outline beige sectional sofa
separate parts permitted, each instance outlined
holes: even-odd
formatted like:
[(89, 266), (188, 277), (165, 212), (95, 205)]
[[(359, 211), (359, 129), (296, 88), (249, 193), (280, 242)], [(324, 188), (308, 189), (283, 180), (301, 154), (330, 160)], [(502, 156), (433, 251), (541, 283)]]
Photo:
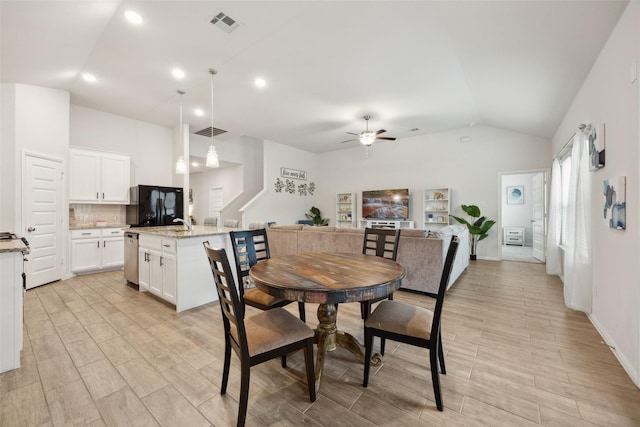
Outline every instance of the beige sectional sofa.
[[(469, 235), (466, 227), (459, 225), (451, 225), (430, 234), (425, 238), (425, 230), (415, 229), (402, 229), (398, 253), (398, 262), (406, 268), (407, 272), (406, 276), (402, 283), (402, 288), (433, 294), (437, 292), (445, 257), (452, 235), (457, 235), (460, 239), (460, 244), (453, 268), (448, 287), (452, 285), (469, 264)], [(364, 229), (327, 227), (317, 227), (302, 225), (275, 225), (267, 229), (271, 257), (308, 252), (330, 252), (361, 253), (364, 236)]]

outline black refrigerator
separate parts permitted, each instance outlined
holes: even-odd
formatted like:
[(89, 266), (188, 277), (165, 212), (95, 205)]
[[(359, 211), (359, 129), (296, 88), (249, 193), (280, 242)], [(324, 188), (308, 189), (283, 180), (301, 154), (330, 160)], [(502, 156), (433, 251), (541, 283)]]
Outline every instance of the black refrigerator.
[(143, 185), (139, 185), (130, 188), (130, 205), (127, 206), (126, 213), (127, 224), (135, 227), (173, 225), (173, 220), (177, 218), (184, 219), (183, 188), (175, 187), (167, 187)]

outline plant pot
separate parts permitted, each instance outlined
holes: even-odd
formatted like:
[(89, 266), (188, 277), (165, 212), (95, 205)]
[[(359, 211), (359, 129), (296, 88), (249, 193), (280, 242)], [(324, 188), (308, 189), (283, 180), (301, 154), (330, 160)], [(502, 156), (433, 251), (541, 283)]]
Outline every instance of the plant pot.
[(476, 259), (476, 255), (474, 254), (475, 255), (470, 255), (470, 260), (475, 261)]

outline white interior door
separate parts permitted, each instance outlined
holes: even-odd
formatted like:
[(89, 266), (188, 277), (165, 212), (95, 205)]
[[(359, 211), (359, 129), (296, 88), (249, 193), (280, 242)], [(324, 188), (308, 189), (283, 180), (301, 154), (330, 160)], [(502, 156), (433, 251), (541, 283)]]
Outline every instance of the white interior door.
[(23, 235), (28, 239), (30, 246), (29, 261), (25, 263), (26, 285), (27, 289), (62, 279), (61, 255), (62, 251), (62, 208), (61, 204), (62, 186), (62, 161), (44, 157), (27, 152), (23, 156), (23, 169), (22, 192), (23, 202), (22, 217)]
[(533, 176), (533, 212), (532, 227), (533, 249), (533, 257), (545, 263), (545, 241), (546, 213), (545, 180), (544, 173), (540, 172)]
[(220, 212), (223, 207), (223, 188), (211, 188), (209, 192), (209, 205), (208, 216), (213, 216), (220, 220)]

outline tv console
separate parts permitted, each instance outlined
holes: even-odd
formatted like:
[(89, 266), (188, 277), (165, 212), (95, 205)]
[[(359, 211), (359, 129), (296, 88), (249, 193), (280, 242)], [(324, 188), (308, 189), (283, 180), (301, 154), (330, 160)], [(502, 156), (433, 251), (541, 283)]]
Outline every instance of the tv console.
[(380, 220), (360, 219), (360, 227), (363, 228), (400, 228), (410, 229), (414, 228), (414, 222), (406, 220)]

